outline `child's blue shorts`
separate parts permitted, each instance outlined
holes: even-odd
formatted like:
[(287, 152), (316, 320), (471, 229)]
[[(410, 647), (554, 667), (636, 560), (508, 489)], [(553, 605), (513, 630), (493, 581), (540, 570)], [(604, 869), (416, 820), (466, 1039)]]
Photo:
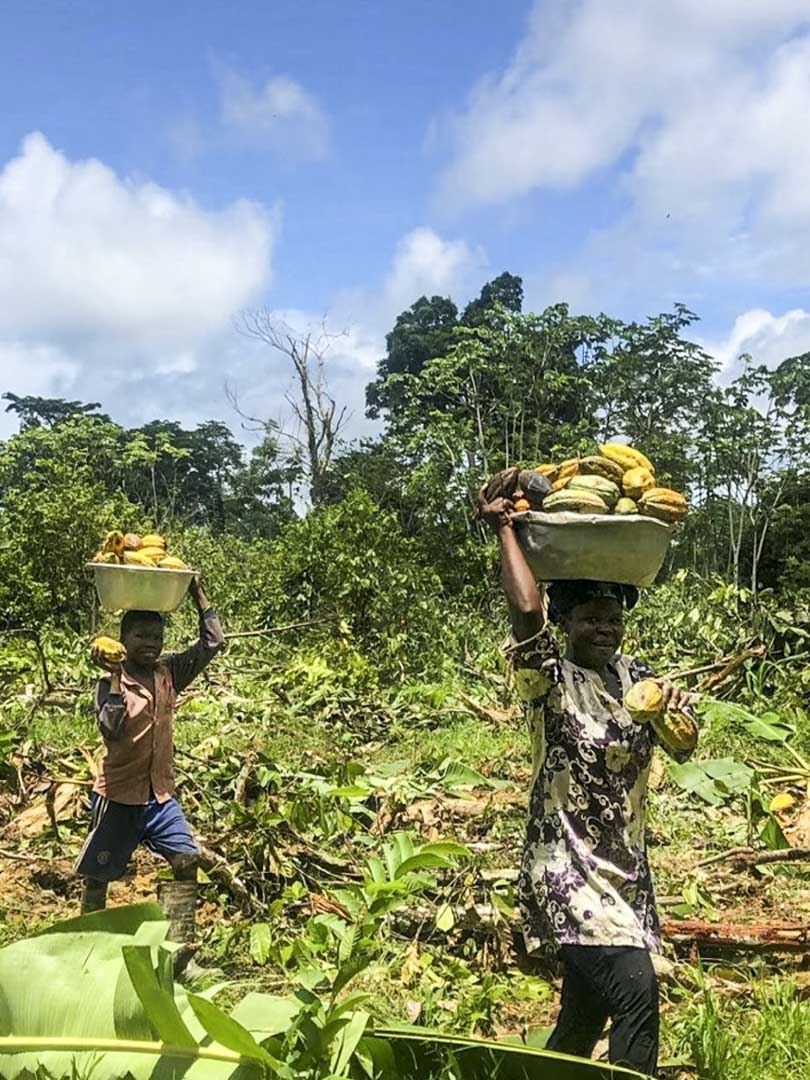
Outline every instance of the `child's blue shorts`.
[(113, 802), (94, 792), (91, 797), (91, 831), (73, 868), (80, 875), (103, 881), (111, 881), (123, 877), (132, 854), (138, 845), (142, 843), (155, 853), (167, 858), (174, 854), (198, 854), (198, 850), (180, 805), (174, 797), (160, 804), (152, 793), (147, 805), (131, 805)]

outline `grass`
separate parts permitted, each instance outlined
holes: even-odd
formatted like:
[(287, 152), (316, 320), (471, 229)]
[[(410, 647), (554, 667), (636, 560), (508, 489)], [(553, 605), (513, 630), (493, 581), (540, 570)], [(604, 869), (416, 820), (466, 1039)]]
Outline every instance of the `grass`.
[(745, 985), (743, 993), (723, 994), (710, 988), (711, 975), (696, 972), (699, 989), (673, 1011), (664, 1031), (666, 1050), (677, 1058), (686, 1058), (693, 1061), (699, 1080), (782, 1080), (789, 1076), (799, 1078), (810, 1076), (810, 1003), (802, 1000), (792, 976), (770, 975)]

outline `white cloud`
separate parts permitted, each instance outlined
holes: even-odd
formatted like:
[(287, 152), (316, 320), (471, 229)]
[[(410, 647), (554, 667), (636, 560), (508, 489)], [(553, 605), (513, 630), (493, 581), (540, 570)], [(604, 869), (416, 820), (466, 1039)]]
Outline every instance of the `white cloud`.
[(559, 281), (587, 274), (589, 302), (605, 308), (662, 310), (678, 299), (703, 312), (720, 289), (810, 285), (810, 141), (805, 137), (810, 105), (810, 11), (805, 0), (777, 0), (768, 4), (741, 4), (734, 0), (650, 0), (642, 5), (630, 0), (546, 0), (536, 3), (524, 38), (506, 69), (479, 82), (461, 112), (434, 126), (434, 143), (444, 138), (451, 154), (440, 180), (439, 199), (446, 210), (510, 201), (536, 190), (571, 190), (598, 183), (599, 217), (604, 224), (590, 232), (582, 247), (538, 277), (537, 295), (552, 295)]
[[(759, 89), (756, 76), (768, 65), (769, 47), (801, 28), (809, 16), (805, 0), (780, 0), (767, 4), (740, 4), (734, 0), (713, 0), (708, 5), (697, 0), (588, 0), (572, 6), (567, 0), (544, 0), (535, 4), (525, 37), (504, 73), (488, 76), (472, 89), (465, 109), (445, 122), (444, 128), (454, 152), (441, 184), (447, 202), (482, 203), (502, 201), (540, 187), (566, 188), (577, 184), (597, 170), (613, 164), (630, 150), (655, 154), (679, 127), (692, 134), (686, 161), (669, 159), (678, 176), (687, 171), (711, 187), (727, 167), (733, 174), (766, 130), (784, 148), (786, 139), (769, 127), (790, 118), (794, 134), (803, 129), (809, 90), (801, 56), (783, 57), (775, 62), (796, 70), (776, 72), (772, 90), (775, 100), (761, 111), (761, 122), (746, 129), (745, 114), (734, 116), (734, 103), (745, 106)], [(724, 127), (732, 117), (745, 148), (723, 140)], [(781, 168), (763, 153), (756, 158), (765, 172)], [(715, 156), (702, 156), (709, 147)]]
[(256, 88), (246, 79), (234, 71), (225, 69), (221, 75), (221, 112), (223, 123), (248, 142), (266, 146), (276, 151), (301, 160), (315, 160), (325, 157), (329, 147), (329, 125), (326, 117), (314, 96), (295, 80), (284, 74), (272, 77), (263, 86)]
[(71, 162), (37, 133), (25, 138), (20, 155), (6, 164), (0, 175), (0, 315), (0, 335), (103, 338), (151, 344), (198, 340), (222, 325), (231, 313), (268, 283), (273, 223), (259, 205), (240, 200), (221, 212), (204, 211), (192, 201), (149, 182), (138, 184), (120, 178), (99, 160)]
[(384, 288), (386, 318), (391, 318), (415, 301), (420, 295), (453, 294), (467, 286), (471, 272), (479, 270), (486, 264), (482, 249), (471, 249), (464, 240), (445, 240), (429, 227), (417, 227), (400, 239)]
[(797, 308), (778, 316), (764, 309), (751, 309), (737, 317), (728, 335), (718, 340), (701, 342), (705, 349), (719, 361), (721, 368), (719, 373), (720, 381), (724, 383), (730, 382), (741, 371), (740, 356), (749, 353), (754, 362), (774, 369), (784, 360), (790, 357), (810, 352), (810, 312)]
[(275, 225), (272, 215), (256, 204), (240, 199), (221, 211), (204, 210), (191, 199), (148, 182), (137, 183), (120, 177), (99, 160), (71, 161), (38, 133), (25, 138), (18, 156), (6, 163), (0, 176), (0, 391), (102, 400), (105, 408), (120, 416), (124, 410), (141, 419), (144, 400), (160, 387), (154, 415), (161, 415), (183, 396), (194, 371), (214, 361), (224, 333), (230, 334), (231, 314), (253, 300), (268, 286)]
[[(223, 418), (238, 432), (240, 422), (225, 398), (226, 381), (236, 388), (245, 411), (262, 418), (289, 416), (283, 401), (292, 379), (289, 361), (234, 332), (231, 318), (244, 308), (265, 302), (275, 228), (273, 217), (255, 204), (238, 201), (220, 213), (204, 210), (190, 199), (150, 184), (125, 180), (100, 161), (71, 161), (37, 134), (25, 139), (19, 155), (0, 169), (0, 290), (5, 302), (0, 312), (0, 391), (101, 401), (102, 408), (122, 424), (133, 425), (166, 416), (190, 426), (210, 417)], [(339, 335), (331, 339), (326, 369), (331, 392), (354, 413), (346, 433), (353, 438), (374, 430), (364, 417), (364, 391), (385, 348), (384, 339), (398, 313), (423, 293), (449, 293), (462, 299), (478, 286), (485, 255), (460, 239), (447, 239), (422, 226), (406, 234), (392, 252), (390, 268), (374, 288), (338, 293), (325, 321)], [(319, 329), (324, 317), (301, 309), (278, 313), (299, 333)], [(0, 413), (0, 439), (16, 429), (16, 418)]]

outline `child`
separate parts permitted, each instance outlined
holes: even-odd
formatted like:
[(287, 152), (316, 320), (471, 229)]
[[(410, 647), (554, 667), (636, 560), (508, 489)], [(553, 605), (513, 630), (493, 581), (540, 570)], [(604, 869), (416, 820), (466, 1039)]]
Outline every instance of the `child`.
[(96, 711), (106, 750), (92, 793), (92, 827), (74, 868), (84, 879), (82, 913), (105, 908), (108, 883), (123, 876), (133, 851), (141, 842), (167, 860), (175, 878), (160, 896), (172, 925), (172, 936), (182, 941), (193, 941), (199, 853), (175, 793), (173, 769), (173, 716), (176, 698), (225, 646), (221, 625), (205, 594), (198, 577), (193, 578), (189, 592), (199, 611), (199, 640), (184, 651), (162, 657), (165, 622), (160, 612), (127, 611), (121, 621), (120, 638), (127, 652), (123, 664), (110, 663), (94, 648), (93, 661), (110, 673), (99, 680), (96, 693)]

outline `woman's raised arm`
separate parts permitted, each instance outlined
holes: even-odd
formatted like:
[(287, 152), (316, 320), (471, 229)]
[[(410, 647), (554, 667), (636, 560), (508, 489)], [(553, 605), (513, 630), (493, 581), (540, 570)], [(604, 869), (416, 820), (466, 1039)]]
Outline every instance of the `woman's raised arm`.
[(498, 535), (501, 552), (501, 580), (509, 607), (513, 633), (518, 642), (527, 641), (545, 627), (545, 613), (542, 595), (515, 535), (510, 516), (513, 506), (509, 499), (497, 498), (490, 503), (481, 505), (479, 515)]

